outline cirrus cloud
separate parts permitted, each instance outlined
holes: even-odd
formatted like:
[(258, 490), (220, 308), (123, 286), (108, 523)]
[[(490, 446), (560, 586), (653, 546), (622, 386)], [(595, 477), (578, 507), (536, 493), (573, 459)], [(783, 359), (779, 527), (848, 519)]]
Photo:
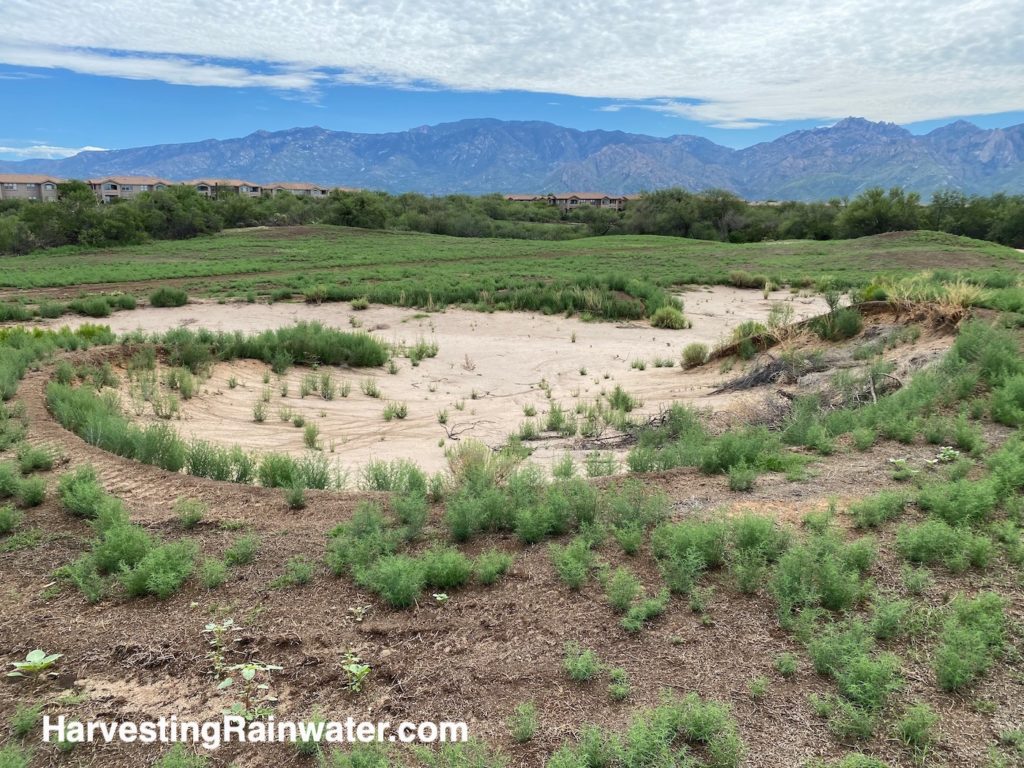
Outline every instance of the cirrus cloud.
[(715, 125), (743, 128), (774, 121), (836, 118), (852, 114), (904, 123), (967, 114), (990, 114), (1024, 109), (1024, 3), (1001, 0), (929, 0), (917, 3), (882, 0), (835, 0), (829, 4), (792, 0), (769, 4), (756, 0), (654, 0), (641, 4), (616, 0), (516, 0), (303, 0), (184, 0), (129, 3), (118, 0), (6, 0), (0, 10), (0, 62), (27, 67), (58, 67), (95, 75), (158, 80), (194, 86), (254, 87), (310, 92), (341, 82), (483, 91), (517, 90), (609, 99), (615, 108), (651, 109)]

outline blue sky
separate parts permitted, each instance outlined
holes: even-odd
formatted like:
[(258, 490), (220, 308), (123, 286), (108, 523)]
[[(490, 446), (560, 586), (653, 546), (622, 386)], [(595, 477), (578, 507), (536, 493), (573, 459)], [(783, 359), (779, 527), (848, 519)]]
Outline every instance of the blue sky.
[(901, 6), (888, 0), (834, 0), (826, 6), (788, 0), (769, 6), (757, 0), (648, 0), (642, 11), (624, 0), (565, 0), (557, 5), (538, 0), (310, 0), (152, 0), (144, 4), (116, 0), (3, 0), (0, 8), (0, 102), (14, 119), (0, 123), (0, 159), (64, 155), (84, 147), (116, 148), (240, 136), (258, 130), (312, 125), (359, 132), (394, 131), (470, 117), (544, 120), (581, 129), (601, 128), (659, 135), (696, 134), (728, 146), (741, 147), (852, 115), (895, 122), (921, 133), (960, 117), (987, 128), (1024, 123), (1024, 4), (993, 0), (933, 0)]

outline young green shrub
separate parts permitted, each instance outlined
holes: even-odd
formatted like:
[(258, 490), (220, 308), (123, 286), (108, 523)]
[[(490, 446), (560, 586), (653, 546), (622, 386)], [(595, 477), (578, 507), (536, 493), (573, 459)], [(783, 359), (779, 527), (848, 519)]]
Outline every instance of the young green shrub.
[(849, 507), (848, 512), (857, 528), (873, 528), (901, 515), (907, 502), (906, 498), (902, 494), (884, 491), (872, 496), (864, 498)]
[(579, 644), (573, 641), (566, 644), (563, 668), (570, 679), (576, 682), (586, 682), (592, 680), (601, 671), (601, 664), (597, 655), (591, 650), (581, 648)]
[(48, 448), (40, 446), (32, 446), (25, 444), (17, 451), (17, 456), (20, 470), (23, 475), (27, 475), (39, 471), (48, 471), (52, 469), (54, 464), (54, 457), (52, 452)]
[(228, 570), (226, 563), (222, 560), (212, 558), (208, 558), (202, 562), (200, 569), (200, 581), (206, 589), (214, 589), (222, 585), (227, 578)]
[(285, 500), (289, 508), (293, 510), (300, 510), (305, 508), (307, 502), (306, 501), (305, 489), (301, 483), (297, 483), (284, 490)]
[(798, 669), (798, 663), (797, 658), (794, 654), (786, 652), (776, 656), (773, 662), (774, 669), (784, 678), (787, 679), (794, 677)]
[(896, 544), (898, 553), (911, 563), (928, 565), (941, 564), (956, 573), (964, 572), (970, 567), (985, 568), (994, 554), (994, 544), (988, 537), (974, 534), (966, 528), (955, 528), (941, 520), (928, 520), (920, 524), (901, 526), (897, 534)]
[(30, 768), (33, 760), (33, 752), (27, 748), (22, 747), (14, 744), (8, 744), (0, 748), (0, 765), (3, 768)]
[(386, 555), (371, 565), (360, 578), (360, 582), (366, 587), (377, 594), (389, 605), (396, 608), (405, 608), (414, 604), (422, 591), (425, 581), (424, 569), (421, 563), (415, 558), (404, 555)]
[(513, 556), (493, 549), (480, 554), (476, 559), (474, 565), (474, 571), (477, 581), (484, 585), (490, 585), (494, 583), (509, 570), (513, 562)]
[(283, 574), (271, 582), (270, 587), (275, 588), (280, 588), (300, 586), (308, 584), (313, 578), (316, 567), (305, 558), (300, 556), (294, 556), (287, 561)]
[(121, 572), (120, 579), (128, 594), (133, 596), (154, 595), (160, 598), (166, 598), (176, 592), (193, 571), (197, 547), (191, 542), (182, 541), (159, 546), (151, 549), (133, 569)]
[(901, 718), (894, 725), (894, 733), (901, 742), (917, 754), (924, 755), (936, 738), (935, 728), (940, 719), (927, 704), (919, 702), (908, 707)]
[(533, 702), (524, 702), (516, 707), (508, 724), (513, 740), (517, 743), (526, 743), (533, 739), (538, 729), (538, 718), (536, 706)]
[(952, 605), (952, 614), (945, 624), (940, 637), (940, 644), (935, 653), (934, 668), (939, 686), (946, 691), (958, 690), (972, 683), (986, 673), (1005, 646), (1005, 623), (1004, 600), (994, 593), (983, 593), (972, 600), (957, 598)]
[(573, 590), (579, 590), (587, 580), (594, 561), (594, 555), (590, 548), (590, 544), (581, 537), (577, 537), (568, 545), (564, 546), (556, 544), (552, 544), (549, 549), (550, 557), (561, 580)]
[(622, 614), (628, 611), (633, 602), (643, 590), (638, 578), (627, 568), (621, 567), (615, 570), (609, 578), (606, 587), (606, 594), (613, 611)]
[(259, 547), (259, 540), (256, 536), (246, 535), (238, 538), (224, 551), (224, 561), (230, 567), (234, 567), (251, 564), (255, 560)]
[(304, 428), (303, 441), (306, 447), (311, 450), (319, 450), (319, 427), (315, 424), (307, 424)]
[(85, 518), (95, 518), (98, 512), (107, 495), (98, 481), (96, 473), (92, 466), (87, 464), (61, 476), (58, 485), (58, 495), (64, 508), (73, 515)]
[(171, 749), (162, 756), (157, 762), (153, 764), (153, 768), (207, 768), (209, 764), (209, 758), (189, 751), (183, 744), (179, 743), (174, 745)]
[(208, 506), (200, 500), (196, 499), (179, 498), (175, 503), (173, 508), (178, 520), (179, 525), (185, 530), (192, 530), (200, 523), (208, 510)]
[(630, 695), (631, 691), (631, 687), (628, 674), (624, 668), (609, 668), (609, 678), (608, 693), (610, 698), (614, 701), (620, 702), (626, 700)]
[(758, 473), (756, 469), (749, 466), (744, 459), (733, 465), (727, 470), (728, 478), (728, 486), (731, 491), (748, 491), (752, 490), (756, 481)]
[(632, 606), (619, 624), (628, 632), (638, 632), (651, 620), (663, 614), (669, 604), (670, 594), (667, 589), (663, 589), (654, 597), (644, 599)]
[(92, 551), (92, 560), (98, 572), (102, 574), (113, 574), (128, 568), (136, 567), (154, 548), (154, 542), (148, 533), (139, 526), (127, 523), (109, 525), (94, 545)]
[[(12, 732), (16, 738), (23, 739), (34, 731), (41, 721), (44, 708), (43, 703), (32, 705), (23, 704), (17, 706), (11, 720), (11, 728)], [(6, 765), (1, 760), (0, 765)]]
[(174, 307), (184, 306), (188, 300), (188, 295), (184, 290), (177, 288), (166, 286), (162, 286), (151, 293), (149, 297), (149, 302), (151, 306), (159, 308)]
[(449, 547), (431, 549), (424, 553), (420, 559), (422, 566), (425, 585), (444, 591), (462, 586), (468, 582), (473, 572), (473, 563), (457, 549)]
[(23, 518), (22, 514), (9, 505), (0, 506), (0, 535), (6, 535), (12, 533), (20, 524)]

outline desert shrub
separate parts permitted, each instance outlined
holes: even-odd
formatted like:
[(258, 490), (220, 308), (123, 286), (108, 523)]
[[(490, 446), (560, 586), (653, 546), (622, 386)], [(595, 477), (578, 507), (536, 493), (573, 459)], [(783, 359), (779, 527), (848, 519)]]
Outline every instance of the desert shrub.
[(248, 535), (239, 537), (224, 551), (224, 561), (230, 567), (234, 567), (251, 564), (254, 561), (259, 548), (259, 539), (255, 536)]
[(299, 466), (295, 459), (285, 454), (267, 453), (260, 460), (257, 471), (257, 477), (261, 486), (271, 488), (289, 488), (302, 482)]
[(682, 362), (685, 367), (690, 368), (698, 366), (706, 362), (709, 354), (709, 350), (706, 344), (695, 342), (687, 345), (683, 348), (682, 355)]
[(662, 306), (655, 311), (651, 317), (650, 321), (653, 327), (671, 329), (676, 330), (688, 328), (690, 324), (683, 314), (678, 308), (670, 306)]
[(428, 508), (426, 496), (417, 491), (392, 497), (391, 506), (396, 518), (404, 525), (403, 537), (408, 540), (416, 538), (421, 532), (427, 518)]
[(12, 533), (18, 526), (23, 518), (22, 514), (9, 505), (0, 506), (0, 535), (6, 535)]
[(443, 590), (452, 589), (462, 586), (468, 582), (473, 572), (473, 565), (469, 558), (456, 549), (449, 548), (435, 548), (427, 551), (420, 558), (423, 571), (424, 582), (427, 586)]
[(840, 341), (851, 338), (861, 331), (864, 323), (859, 312), (854, 308), (839, 308), (828, 314), (816, 318), (810, 322), (809, 326), (822, 340), (835, 341)]
[(158, 546), (150, 550), (133, 569), (121, 573), (120, 579), (129, 595), (135, 596), (154, 595), (161, 598), (165, 598), (176, 592), (193, 571), (197, 547), (191, 542), (177, 542)]
[(951, 615), (944, 625), (934, 660), (934, 667), (940, 687), (948, 691), (957, 690), (973, 682), (986, 673), (1005, 645), (1006, 622), (1003, 599), (994, 593), (984, 593), (971, 600), (959, 597), (953, 602)]
[(873, 636), (880, 640), (890, 640), (903, 632), (911, 609), (911, 602), (907, 600), (896, 600), (879, 597), (872, 603), (872, 612), (870, 625)]
[(903, 511), (906, 504), (906, 498), (899, 493), (884, 491), (872, 496), (864, 498), (849, 507), (848, 511), (856, 528), (873, 528), (899, 516)]
[(14, 497), (17, 493), (21, 484), (20, 472), (14, 463), (10, 462), (2, 462), (0, 465), (0, 499)]
[(227, 578), (228, 570), (227, 564), (222, 560), (211, 558), (207, 558), (202, 564), (200, 570), (200, 580), (204, 587), (208, 589), (214, 589), (222, 585)]
[(102, 296), (88, 296), (72, 300), (68, 305), (69, 309), (79, 314), (95, 318), (107, 317), (111, 314), (112, 309), (106, 298)]
[(19, 483), (16, 499), (19, 507), (26, 508), (35, 507), (40, 505), (44, 500), (46, 492), (46, 482), (43, 478), (35, 477), (25, 478)]
[(556, 544), (550, 546), (549, 553), (559, 578), (573, 590), (579, 590), (587, 580), (594, 561), (594, 555), (591, 550), (589, 542), (582, 537), (577, 537), (569, 544), (564, 546)]
[(794, 654), (786, 652), (778, 655), (773, 661), (773, 665), (777, 672), (783, 677), (787, 679), (792, 678), (796, 673), (798, 669), (798, 663), (797, 658)]
[(95, 518), (101, 505), (107, 495), (98, 481), (95, 471), (91, 465), (84, 465), (61, 476), (58, 485), (58, 494), (64, 508), (75, 516), (86, 518)]
[(171, 307), (179, 307), (185, 305), (188, 300), (188, 295), (184, 290), (177, 288), (167, 286), (163, 286), (153, 291), (149, 297), (149, 302), (151, 306), (160, 308)]
[(393, 553), (399, 544), (400, 538), (399, 532), (390, 526), (379, 505), (371, 502), (361, 502), (356, 508), (349, 522), (339, 525), (331, 532), (327, 550), (327, 563), (334, 574), (339, 576), (347, 571), (356, 577), (380, 558)]
[(790, 549), (781, 557), (771, 583), (771, 589), (777, 600), (784, 620), (793, 612), (806, 608), (822, 607), (832, 611), (847, 610), (862, 599), (864, 592), (861, 574), (871, 563), (874, 553), (870, 543), (845, 543), (832, 533), (816, 534), (805, 542)]
[(576, 682), (586, 682), (594, 678), (601, 671), (601, 664), (597, 655), (591, 650), (581, 648), (577, 642), (568, 642), (565, 647), (565, 653), (563, 661), (563, 668), (570, 679)]
[(154, 764), (154, 768), (207, 768), (210, 759), (202, 755), (191, 752), (182, 744), (176, 744), (171, 748)]
[(52, 451), (46, 447), (36, 446), (32, 446), (25, 444), (18, 450), (17, 455), (19, 467), (22, 474), (26, 475), (38, 471), (48, 471), (52, 469), (54, 464), (54, 459)]
[(207, 511), (208, 507), (204, 502), (196, 499), (179, 498), (174, 505), (174, 511), (182, 528), (188, 530), (196, 527), (203, 518)]
[(1017, 339), (1011, 331), (986, 324), (980, 321), (974, 321), (963, 324), (951, 350), (950, 357), (952, 361), (959, 361), (976, 369), (982, 382), (990, 387), (998, 386), (1011, 377), (1024, 372), (1024, 367)]
[(425, 473), (411, 461), (403, 459), (398, 459), (390, 462), (381, 460), (370, 461), (363, 470), (361, 486), (367, 490), (388, 491), (400, 494), (420, 493), (425, 495), (427, 488), (427, 479)]
[(0, 748), (0, 765), (3, 768), (30, 768), (33, 760), (33, 753), (30, 749), (22, 747), (12, 743), (10, 743)]
[(788, 532), (780, 528), (776, 522), (768, 517), (751, 513), (747, 513), (731, 520), (729, 525), (732, 544), (737, 549), (742, 551), (755, 550), (762, 552), (769, 561), (774, 562), (789, 547), (790, 539)]
[(644, 599), (635, 604), (627, 611), (620, 624), (627, 632), (638, 632), (651, 620), (663, 614), (667, 608), (670, 600), (670, 594), (667, 589), (663, 589), (656, 596)]
[(955, 528), (941, 520), (929, 520), (920, 524), (901, 526), (897, 534), (897, 549), (901, 556), (911, 562), (926, 565), (942, 564), (954, 572), (962, 572), (971, 566), (979, 568), (986, 567), (994, 551), (994, 545), (989, 537), (974, 534), (966, 528)]
[(894, 732), (897, 738), (905, 745), (919, 754), (923, 754), (935, 739), (935, 728), (940, 719), (926, 703), (916, 703), (907, 708), (903, 715), (894, 725)]
[(474, 563), (474, 571), (476, 578), (481, 584), (488, 585), (495, 583), (499, 577), (505, 574), (513, 563), (513, 556), (494, 549), (479, 554)]
[(1008, 379), (1004, 384), (993, 391), (990, 402), (991, 414), (994, 421), (1010, 426), (1018, 427), (1024, 425), (1024, 374), (1018, 374)]
[(526, 743), (533, 738), (538, 728), (538, 719), (536, 706), (531, 702), (524, 702), (516, 707), (509, 723), (509, 727), (513, 740), (518, 743)]
[(728, 468), (727, 472), (729, 489), (733, 491), (749, 491), (753, 489), (758, 474), (757, 470), (747, 464), (746, 461), (741, 459), (738, 463), (734, 464)]
[(284, 493), (286, 502), (289, 508), (293, 510), (300, 510), (305, 508), (306, 503), (305, 489), (301, 483), (297, 483), (291, 487), (286, 489)]
[(859, 451), (867, 451), (873, 446), (877, 438), (876, 432), (869, 427), (859, 427), (852, 430), (851, 437), (855, 448)]
[(696, 552), (704, 568), (718, 567), (724, 564), (727, 545), (730, 533), (728, 525), (721, 520), (701, 521), (686, 520), (678, 523), (665, 523), (654, 529), (651, 540), (653, 553), (660, 560), (672, 560), (684, 558), (689, 551)]
[(392, 607), (403, 608), (413, 605), (421, 592), (425, 582), (425, 574), (421, 563), (415, 558), (404, 555), (385, 555), (366, 569), (359, 578), (361, 584), (377, 594)]
[(610, 605), (616, 613), (625, 613), (630, 607), (636, 598), (642, 591), (642, 587), (638, 579), (628, 568), (621, 567), (616, 569), (608, 579), (606, 587), (606, 594)]
[(917, 500), (919, 506), (953, 526), (965, 523), (979, 523), (987, 520), (998, 504), (998, 499), (995, 484), (992, 480), (987, 479), (978, 482), (959, 480), (949, 483), (929, 485), (922, 489)]
[(135, 568), (154, 547), (154, 542), (147, 532), (139, 526), (131, 524), (116, 524), (108, 527), (92, 548), (92, 557), (99, 574), (113, 574), (125, 569)]
[(899, 661), (894, 655), (885, 653), (872, 655), (873, 641), (868, 628), (859, 622), (853, 622), (845, 626), (828, 627), (812, 638), (808, 645), (808, 650), (816, 671), (835, 680), (842, 696), (858, 708), (872, 712), (878, 712), (884, 707), (890, 694), (898, 690), (901, 684), (899, 676)]

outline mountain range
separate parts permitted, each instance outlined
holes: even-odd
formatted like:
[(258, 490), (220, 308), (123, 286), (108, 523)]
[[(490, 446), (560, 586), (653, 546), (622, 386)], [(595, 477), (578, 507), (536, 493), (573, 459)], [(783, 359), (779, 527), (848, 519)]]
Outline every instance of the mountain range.
[(750, 200), (784, 199), (815, 200), (854, 195), (872, 186), (900, 186), (926, 195), (946, 187), (977, 194), (1024, 193), (1024, 125), (986, 130), (961, 120), (918, 136), (897, 125), (850, 117), (831, 126), (799, 131), (742, 149), (729, 149), (697, 136), (679, 135), (664, 138), (605, 130), (580, 131), (544, 122), (473, 119), (384, 134), (361, 134), (310, 127), (270, 132), (261, 130), (241, 138), (80, 153), (64, 159), (0, 162), (0, 171), (51, 174), (69, 178), (89, 178), (107, 175), (152, 175), (174, 180), (198, 178), (241, 178), (257, 182), (300, 181), (401, 192), (414, 191), (432, 194), (535, 193), (593, 190), (616, 195), (679, 185), (693, 191), (714, 187), (728, 189)]

